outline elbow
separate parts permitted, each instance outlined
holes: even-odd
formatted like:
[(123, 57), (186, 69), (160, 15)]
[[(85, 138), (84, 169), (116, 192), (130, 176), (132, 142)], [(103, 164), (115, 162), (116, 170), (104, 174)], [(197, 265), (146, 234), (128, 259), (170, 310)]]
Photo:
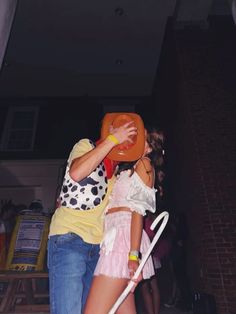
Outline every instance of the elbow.
[(82, 171), (81, 167), (79, 167), (78, 163), (78, 159), (74, 159), (69, 169), (69, 175), (72, 180), (76, 182), (78, 182), (84, 178), (81, 177), (82, 173), (81, 175), (81, 169)]
[(79, 180), (78, 179), (78, 175), (75, 173), (76, 172), (70, 169), (69, 171), (69, 175), (70, 177), (73, 181), (78, 182)]
[(78, 168), (76, 169), (71, 168), (69, 171), (69, 175), (72, 180), (78, 183), (79, 182), (84, 179), (85, 179), (85, 178), (88, 174), (82, 169), (78, 170)]

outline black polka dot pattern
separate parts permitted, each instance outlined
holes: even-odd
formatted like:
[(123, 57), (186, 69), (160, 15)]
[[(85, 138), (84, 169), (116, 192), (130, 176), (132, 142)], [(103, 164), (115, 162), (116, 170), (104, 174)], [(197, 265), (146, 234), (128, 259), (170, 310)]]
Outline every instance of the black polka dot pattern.
[[(67, 165), (63, 182), (63, 184), (60, 195), (61, 203), (62, 206), (79, 210), (87, 210), (92, 209), (96, 206), (100, 204), (105, 197), (107, 192), (107, 182), (108, 184), (107, 176), (105, 168), (103, 161), (89, 176), (79, 182), (76, 182), (72, 180), (69, 174), (69, 162)], [(90, 140), (90, 144), (94, 147), (94, 145)]]

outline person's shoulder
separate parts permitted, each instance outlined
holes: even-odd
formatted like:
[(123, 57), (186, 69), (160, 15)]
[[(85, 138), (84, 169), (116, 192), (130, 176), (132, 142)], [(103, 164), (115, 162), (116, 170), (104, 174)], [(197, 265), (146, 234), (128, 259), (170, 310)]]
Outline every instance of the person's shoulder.
[(151, 162), (150, 158), (149, 158), (145, 156), (141, 158), (140, 158), (137, 163), (137, 165), (141, 165), (142, 164), (144, 166), (151, 166)]
[(69, 158), (69, 163), (76, 158), (78, 158), (80, 157), (91, 150), (95, 147), (95, 145), (91, 140), (87, 138), (82, 138), (84, 139), (80, 139), (77, 143), (75, 143), (71, 151)]
[(140, 158), (137, 162), (135, 166), (135, 171), (139, 173), (139, 172), (143, 173), (141, 172), (147, 173), (147, 174), (152, 172), (152, 167), (150, 159), (147, 157), (143, 157), (141, 158)]
[(93, 141), (88, 138), (83, 138), (79, 140), (74, 144), (77, 145), (87, 145), (94, 146), (95, 145)]
[(153, 181), (152, 176), (154, 175), (153, 171), (153, 167), (152, 167), (150, 159), (146, 157), (142, 157), (136, 164), (135, 169), (135, 171), (146, 185), (150, 187), (154, 186), (153, 185)]
[(83, 138), (81, 139), (75, 143), (72, 149), (72, 150), (77, 149), (82, 149), (86, 148), (90, 149), (95, 147), (95, 145), (93, 141), (87, 138)]

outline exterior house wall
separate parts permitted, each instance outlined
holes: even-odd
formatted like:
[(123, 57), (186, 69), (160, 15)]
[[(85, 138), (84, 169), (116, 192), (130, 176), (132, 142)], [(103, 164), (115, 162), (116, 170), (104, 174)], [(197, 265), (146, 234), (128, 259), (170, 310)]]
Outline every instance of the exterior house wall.
[(15, 205), (22, 204), (29, 206), (32, 200), (37, 199), (42, 200), (44, 211), (50, 213), (54, 211), (56, 203), (56, 199), (58, 195), (64, 167), (65, 160), (61, 159), (53, 159), (49, 160), (6, 160), (0, 162), (0, 202), (3, 204), (11, 199)]

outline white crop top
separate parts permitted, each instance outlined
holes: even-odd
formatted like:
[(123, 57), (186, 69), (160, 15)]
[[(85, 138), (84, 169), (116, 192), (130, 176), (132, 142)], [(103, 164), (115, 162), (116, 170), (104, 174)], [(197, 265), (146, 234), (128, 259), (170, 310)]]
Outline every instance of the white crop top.
[(156, 189), (153, 187), (148, 187), (142, 180), (135, 171), (130, 177), (131, 170), (126, 170), (122, 172), (117, 178), (113, 188), (106, 211), (111, 208), (118, 207), (130, 207), (131, 211), (135, 211), (143, 216), (146, 215), (146, 211), (150, 211), (150, 212), (154, 213), (156, 209)]

